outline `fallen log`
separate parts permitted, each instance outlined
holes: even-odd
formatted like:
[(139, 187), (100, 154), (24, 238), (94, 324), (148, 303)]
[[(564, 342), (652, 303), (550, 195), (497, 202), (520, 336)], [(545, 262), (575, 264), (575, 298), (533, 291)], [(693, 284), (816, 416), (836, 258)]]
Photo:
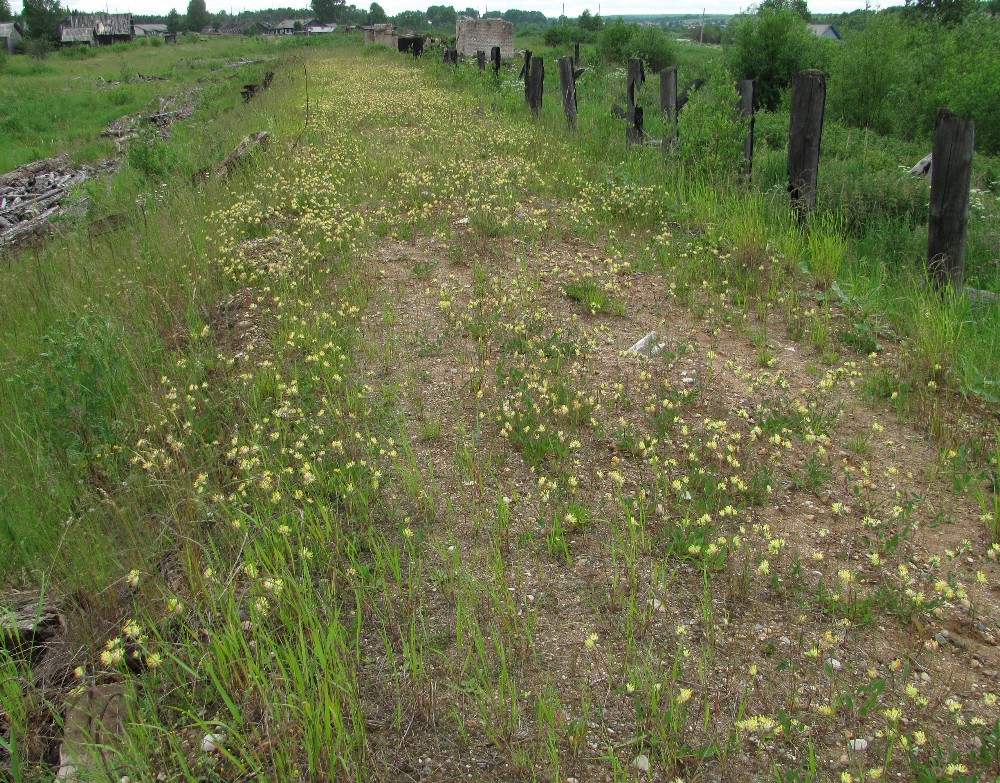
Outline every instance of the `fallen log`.
[(264, 149), (268, 145), (270, 138), (270, 133), (266, 131), (260, 131), (246, 137), (225, 157), (216, 170), (216, 175), (224, 177), (228, 175), (244, 161), (255, 153)]

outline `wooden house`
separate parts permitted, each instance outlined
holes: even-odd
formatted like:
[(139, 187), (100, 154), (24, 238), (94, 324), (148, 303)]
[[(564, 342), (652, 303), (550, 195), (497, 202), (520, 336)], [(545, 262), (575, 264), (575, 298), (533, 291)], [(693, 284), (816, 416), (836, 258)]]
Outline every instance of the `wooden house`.
[(133, 40), (134, 34), (132, 18), (131, 13), (115, 14), (104, 13), (84, 14), (73, 13), (64, 18), (60, 23), (60, 42), (64, 44), (77, 44), (81, 43), (105, 45)]
[(19, 23), (10, 22), (0, 23), (0, 50), (4, 50), (8, 52), (12, 52), (22, 38), (22, 30)]
[(160, 23), (134, 23), (133, 27), (135, 38), (148, 37), (163, 37), (167, 35), (168, 31), (168, 25)]

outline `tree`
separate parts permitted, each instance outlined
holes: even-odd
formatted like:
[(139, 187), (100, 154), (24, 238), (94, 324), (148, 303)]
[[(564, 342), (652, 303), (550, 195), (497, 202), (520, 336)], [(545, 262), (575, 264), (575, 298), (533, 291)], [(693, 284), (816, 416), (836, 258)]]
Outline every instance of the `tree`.
[(978, 6), (977, 0), (912, 0), (906, 0), (906, 8), (915, 18), (926, 18), (948, 26), (958, 25)]
[(731, 26), (731, 37), (727, 43), (726, 54), (727, 62), (736, 79), (756, 79), (755, 95), (758, 106), (773, 112), (780, 103), (782, 90), (788, 86), (796, 73), (815, 64), (820, 50), (819, 39), (814, 36), (798, 13), (788, 8), (775, 9), (761, 8), (757, 14), (744, 15)]
[(376, 24), (388, 22), (388, 16), (382, 7), (376, 2), (372, 2), (367, 15), (367, 20), (368, 24)]
[(12, 20), (13, 16), (11, 10), (8, 0), (0, 0), (0, 22), (6, 22)]
[(59, 39), (59, 24), (64, 12), (57, 0), (24, 0), (22, 16), (27, 27), (26, 36), (31, 39), (46, 39), (54, 41)]
[(791, 11), (808, 23), (811, 19), (811, 15), (806, 0), (762, 0), (758, 8), (758, 13), (765, 9), (773, 11), (782, 10), (787, 10)]
[(427, 28), (427, 20), (424, 12), (414, 11), (403, 11), (393, 18), (397, 28), (401, 30), (411, 30), (414, 32), (421, 32)]
[(183, 25), (183, 21), (180, 15), (175, 8), (172, 8), (166, 16), (167, 33), (175, 34), (180, 32)]
[(335, 22), (340, 22), (345, 4), (345, 0), (311, 0), (311, 6), (314, 14), (319, 21), (327, 24)]
[(585, 30), (595, 32), (601, 30), (603, 26), (603, 20), (600, 14), (596, 15), (592, 15), (589, 9), (585, 9), (581, 14), (578, 20), (579, 27)]
[(443, 30), (448, 30), (454, 33), (455, 26), (457, 18), (457, 14), (453, 6), (436, 5), (427, 8), (427, 19), (431, 27)]
[(198, 32), (210, 24), (211, 19), (207, 9), (205, 0), (189, 0), (186, 17), (186, 25), (188, 30), (194, 32)]
[(460, 12), (460, 15), (476, 19), (480, 18), (480, 14), (478, 10), (470, 7)]

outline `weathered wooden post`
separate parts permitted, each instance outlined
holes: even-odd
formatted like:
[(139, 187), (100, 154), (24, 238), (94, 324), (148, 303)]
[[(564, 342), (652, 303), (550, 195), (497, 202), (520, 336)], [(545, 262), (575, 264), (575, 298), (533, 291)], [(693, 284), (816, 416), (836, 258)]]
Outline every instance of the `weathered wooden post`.
[(660, 70), (660, 106), (663, 117), (664, 135), (662, 146), (662, 151), (665, 156), (676, 146), (677, 132), (677, 69), (675, 65)]
[(532, 57), (530, 65), (529, 81), (530, 89), (529, 105), (533, 114), (537, 115), (541, 109), (544, 81), (544, 62), (542, 57)]
[(479, 70), (485, 70), (486, 58), (485, 51), (479, 50), (476, 54), (477, 66)]
[(525, 102), (530, 105), (530, 69), (532, 53), (530, 50), (525, 50), (524, 55), (524, 63), (519, 77), (524, 79)]
[(580, 57), (580, 43), (576, 42), (574, 45), (573, 64), (574, 68), (579, 65)]
[(955, 289), (962, 286), (967, 235), (969, 197), (975, 129), (973, 120), (956, 116), (942, 107), (937, 114), (933, 144), (928, 236), (927, 265), (936, 285), (944, 287), (950, 283)]
[(821, 70), (810, 69), (798, 73), (792, 81), (791, 111), (788, 156), (788, 187), (792, 205), (795, 209), (800, 223), (804, 222), (808, 214), (815, 209), (819, 159), (825, 101), (825, 75)]
[(574, 61), (572, 57), (566, 56), (558, 58), (558, 65), (563, 108), (569, 127), (574, 130), (577, 126), (577, 98), (575, 86)]
[(499, 75), (501, 64), (501, 50), (499, 46), (494, 46), (491, 50), (491, 57), (494, 75)]
[(738, 101), (738, 108), (742, 119), (746, 124), (747, 131), (743, 145), (742, 167), (740, 173), (740, 179), (744, 182), (749, 182), (751, 178), (754, 135), (754, 110), (755, 84), (754, 80), (743, 80), (737, 83)]
[(641, 144), (643, 140), (643, 128), (642, 109), (635, 106), (635, 90), (645, 82), (644, 68), (642, 60), (638, 58), (630, 58), (627, 63), (627, 102), (626, 117), (628, 124), (626, 131), (626, 144), (628, 148), (635, 144)]
[(444, 52), (444, 63), (449, 64), (458, 65), (458, 53), (457, 49), (451, 48), (446, 48)]

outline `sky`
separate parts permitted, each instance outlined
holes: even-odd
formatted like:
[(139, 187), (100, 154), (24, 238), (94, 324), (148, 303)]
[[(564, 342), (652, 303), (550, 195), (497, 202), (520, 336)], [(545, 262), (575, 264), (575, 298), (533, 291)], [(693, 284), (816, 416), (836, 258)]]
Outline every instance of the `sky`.
[[(749, 0), (696, 0), (692, 2), (677, 0), (658, 3), (647, 0), (603, 0), (599, 3), (567, 0), (564, 7), (562, 0), (532, 0), (484, 5), (482, 0), (459, 0), (453, 3), (459, 10), (469, 7), (475, 7), (482, 12), (502, 11), (511, 7), (529, 11), (537, 10), (549, 17), (557, 17), (564, 12), (573, 18), (586, 9), (609, 18), (622, 14), (700, 14), (703, 8), (709, 14), (731, 14), (739, 12), (751, 4)], [(138, 14), (165, 14), (173, 7), (183, 14), (187, 6), (187, 0), (62, 0), (63, 5), (77, 11), (86, 12), (91, 11), (130, 12)], [(209, 11), (216, 13), (223, 10), (233, 13), (277, 7), (307, 7), (310, 0), (206, 0)], [(808, 6), (813, 13), (834, 13), (854, 10), (863, 6), (863, 0), (812, 0)], [(378, 0), (389, 16), (405, 10), (423, 10), (430, 5), (447, 4), (447, 0)], [(371, 0), (346, 0), (360, 7), (367, 7)]]

